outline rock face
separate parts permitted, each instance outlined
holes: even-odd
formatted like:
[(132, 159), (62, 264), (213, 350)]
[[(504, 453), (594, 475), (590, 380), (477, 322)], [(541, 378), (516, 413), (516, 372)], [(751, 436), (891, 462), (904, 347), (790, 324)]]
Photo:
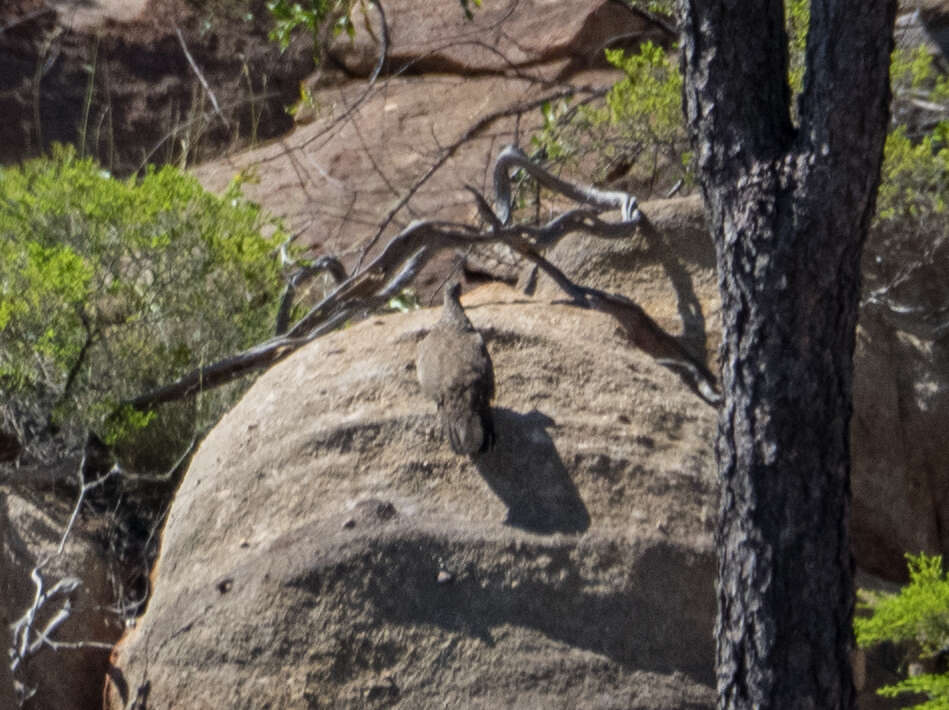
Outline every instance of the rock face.
[(417, 342), (437, 317), (433, 310), (375, 318), (317, 341), (265, 374), (204, 442), (180, 488), (166, 525), (152, 600), (138, 627), (117, 647), (109, 695), (112, 709), (147, 693), (150, 707), (442, 707), (703, 708), (714, 705), (712, 627), (714, 614), (712, 526), (715, 492), (711, 446), (715, 412), (679, 384), (676, 377), (627, 345), (608, 316), (529, 300), (503, 286), (480, 288), (467, 303), (468, 315), (490, 344), (498, 380), (496, 447), (473, 462), (441, 446), (412, 366)]
[(853, 448), (854, 545), (857, 557), (867, 570), (892, 579), (902, 579), (905, 572), (904, 552), (949, 553), (949, 446), (945, 433), (949, 402), (949, 238), (941, 224), (915, 231), (910, 224), (875, 230), (870, 236), (864, 258), (864, 292), (855, 353)]
[[(101, 707), (101, 687), (108, 663), (108, 647), (121, 635), (122, 627), (108, 610), (114, 603), (109, 564), (101, 546), (82, 531), (74, 529), (61, 556), (56, 553), (70, 513), (45, 501), (40, 505), (3, 485), (0, 489), (0, 623), (4, 649), (9, 651), (13, 624), (21, 618), (34, 602), (36, 590), (30, 574), (47, 557), (50, 561), (39, 570), (44, 592), (49, 593), (59, 581), (73, 576), (81, 582), (70, 594), (55, 594), (40, 607), (32, 627), (31, 640), (35, 641), (39, 630), (44, 629), (69, 599), (69, 618), (49, 635), (53, 641), (67, 643), (101, 643), (106, 647), (62, 648), (56, 650), (43, 644), (17, 668), (16, 679), (36, 692), (24, 707), (46, 710), (90, 710)], [(0, 666), (0, 708), (18, 708), (9, 659), (4, 652), (5, 661)]]
[[(949, 263), (949, 239), (943, 235), (900, 236), (877, 229), (869, 238), (864, 266), (865, 286), (854, 359), (854, 409), (852, 423), (852, 541), (857, 564), (864, 570), (891, 580), (902, 580), (906, 573), (904, 552), (949, 553), (949, 448), (944, 433), (949, 404), (949, 332), (946, 325), (949, 302), (945, 265)], [(714, 362), (720, 337), (719, 307), (714, 248), (705, 226), (702, 202), (698, 196), (643, 203), (642, 210), (656, 227), (655, 234), (640, 233), (629, 239), (610, 241), (583, 235), (568, 236), (547, 253), (547, 257), (580, 283), (621, 293), (635, 300), (668, 331), (677, 335), (695, 356)], [(561, 294), (551, 279), (539, 278), (536, 294), (551, 299)]]
[[(251, 3), (258, 9), (250, 18), (224, 3), (192, 3), (185, 0), (7, 0), (0, 7), (0, 111), (5, 118), (0, 127), (0, 163), (19, 161), (45, 152), (53, 141), (79, 145), (107, 168), (123, 175), (143, 168), (146, 163), (184, 163), (220, 155), (223, 150), (282, 134), (292, 128), (292, 119), (283, 109), (299, 95), (299, 81), (313, 72), (312, 49), (296, 41), (286, 53), (266, 37), (272, 23), (262, 3)], [(218, 114), (182, 47), (182, 41), (218, 102)]]
[[(349, 269), (377, 230), (383, 237), (377, 245), (416, 218), (472, 222), (478, 214), (466, 186), (470, 184), (491, 196), (488, 164), (505, 144), (528, 141), (532, 132), (543, 125), (542, 102), (570, 96), (579, 101), (613, 84), (622, 74), (604, 64), (604, 47), (635, 46), (639, 41), (662, 38), (663, 29), (618, 3), (603, 0), (555, 4), (539, 1), (485, 3), (468, 23), (456, 3), (437, 0), (384, 3), (390, 26), (390, 58), (386, 75), (369, 88), (365, 79), (378, 57), (378, 16), (369, 3), (369, 33), (358, 9), (354, 40), (340, 38), (329, 50), (336, 65), (348, 68), (349, 74), (330, 78), (328, 70), (308, 81), (312, 92), (310, 117), (290, 134), (252, 150), (198, 167), (194, 173), (211, 189), (221, 190), (238, 172), (266, 165), (266, 179), (244, 187), (247, 196), (281, 214), (316, 254), (329, 253), (341, 258)], [(440, 282), (445, 263), (435, 262), (416, 280), (416, 288), (427, 297)], [(490, 273), (510, 276), (517, 268), (506, 254), (500, 254), (489, 267)]]

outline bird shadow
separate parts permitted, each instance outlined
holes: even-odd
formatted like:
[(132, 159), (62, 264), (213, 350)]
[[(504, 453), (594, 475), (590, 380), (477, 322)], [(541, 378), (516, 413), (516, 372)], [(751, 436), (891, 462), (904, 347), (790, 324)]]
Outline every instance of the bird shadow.
[(553, 419), (535, 409), (525, 415), (503, 407), (492, 410), (497, 438), (493, 449), (478, 456), (474, 463), (481, 476), (507, 507), (506, 524), (539, 534), (584, 532), (590, 526), (590, 515), (566, 469), (546, 428), (556, 423)]

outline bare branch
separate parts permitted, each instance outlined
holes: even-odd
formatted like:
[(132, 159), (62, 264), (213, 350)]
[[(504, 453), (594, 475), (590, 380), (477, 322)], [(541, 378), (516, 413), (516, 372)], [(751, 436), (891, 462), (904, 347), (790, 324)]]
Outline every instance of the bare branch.
[[(509, 146), (499, 155), (495, 168), (495, 183), (499, 186), (498, 205), (505, 219), (495, 213), (475, 187), (467, 186), (489, 228), (486, 232), (464, 224), (434, 221), (414, 221), (394, 237), (369, 265), (343, 281), (288, 330), (286, 322), (295, 288), (292, 278), (281, 305), (280, 335), (242, 352), (195, 369), (174, 382), (128, 400), (122, 404), (143, 411), (165, 402), (182, 399), (233, 381), (249, 373), (272, 366), (312, 340), (385, 303), (391, 295), (410, 281), (428, 260), (438, 250), (470, 247), (477, 244), (504, 243), (546, 272), (578, 305), (609, 313), (621, 323), (637, 347), (668, 362), (675, 361), (694, 376), (696, 390), (708, 401), (715, 402), (715, 377), (632, 301), (617, 295), (578, 286), (542, 257), (539, 251), (548, 248), (568, 234), (581, 231), (607, 238), (630, 236), (637, 228), (654, 229), (637, 207), (635, 196), (619, 191), (606, 191), (561, 180), (530, 160), (515, 147)], [(546, 187), (591, 207), (569, 210), (544, 225), (505, 225), (510, 219), (510, 192), (508, 171), (512, 166), (524, 169)], [(623, 219), (614, 223), (599, 219), (598, 210), (619, 209)], [(314, 271), (335, 264), (337, 278), (344, 274), (338, 262), (329, 261), (313, 266)]]
[[(69, 520), (63, 532), (56, 552), (42, 559), (29, 573), (35, 589), (33, 600), (22, 616), (10, 625), (12, 632), (12, 643), (9, 653), (11, 659), (9, 668), (14, 677), (14, 683), (20, 705), (35, 694), (36, 688), (29, 688), (15, 676), (17, 671), (45, 645), (56, 651), (63, 649), (94, 648), (110, 651), (112, 644), (93, 641), (56, 641), (51, 635), (70, 617), (72, 608), (70, 595), (83, 584), (81, 579), (71, 576), (62, 578), (46, 590), (41, 571), (52, 559), (63, 555), (66, 543), (87, 493), (100, 485), (118, 470), (115, 466), (104, 475), (90, 482), (83, 480), (88, 458), (84, 455), (78, 472), (81, 488)], [(57, 599), (62, 599), (59, 607), (55, 609), (41, 628), (37, 626), (37, 616)]]
[(275, 335), (280, 336), (285, 334), (289, 327), (290, 312), (294, 302), (297, 289), (324, 271), (330, 273), (337, 285), (343, 282), (346, 278), (346, 273), (342, 264), (337, 258), (330, 256), (323, 256), (313, 264), (305, 265), (289, 277), (279, 306), (276, 320)]
[(175, 30), (182, 49), (185, 56), (209, 98), (216, 113), (221, 120), (225, 127), (230, 128), (229, 122), (221, 110), (215, 95), (189, 51), (180, 28), (175, 25)]
[(538, 183), (575, 201), (593, 206), (601, 210), (614, 209), (622, 210), (622, 222), (630, 222), (636, 219), (637, 210), (635, 197), (623, 191), (605, 191), (591, 186), (577, 185), (559, 178), (528, 158), (517, 146), (509, 145), (504, 148), (496, 160), (494, 174), (494, 187), (496, 195), (496, 210), (501, 222), (507, 224), (511, 218), (511, 200), (510, 169), (514, 167), (522, 169), (533, 177)]
[(498, 120), (513, 117), (539, 108), (546, 103), (569, 97), (581, 92), (606, 93), (585, 87), (569, 86), (534, 100), (515, 104), (483, 116), (473, 124), (457, 139), (446, 147), (439, 158), (429, 168), (405, 193), (384, 217), (374, 235), (363, 248), (357, 261), (357, 270), (361, 265), (366, 255), (375, 245), (394, 218), (410, 200), (428, 181), (460, 148)]
[(374, 83), (382, 71), (388, 56), (390, 39), (388, 26), (386, 16), (380, 0), (370, 0), (371, 4), (375, 7), (380, 16), (381, 32), (381, 44), (379, 56), (377, 63), (368, 81), (370, 86)]

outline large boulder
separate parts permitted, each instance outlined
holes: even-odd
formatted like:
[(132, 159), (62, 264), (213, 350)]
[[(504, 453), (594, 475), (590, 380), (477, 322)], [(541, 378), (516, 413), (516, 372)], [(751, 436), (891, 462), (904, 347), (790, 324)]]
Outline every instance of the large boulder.
[(946, 423), (949, 410), (949, 237), (942, 222), (914, 224), (911, 218), (902, 223), (882, 223), (871, 233), (864, 259), (864, 293), (857, 336), (854, 385), (853, 450), (854, 545), (858, 558), (868, 570), (889, 578), (904, 579), (906, 572), (904, 552), (949, 555), (949, 440), (946, 436)]
[[(6, 485), (0, 485), (0, 621), (5, 649), (10, 650), (13, 629), (31, 609), (35, 610), (28, 637), (27, 652), (17, 666), (15, 676), (11, 672), (10, 657), (0, 667), (0, 708), (18, 708), (14, 682), (21, 684), (20, 698), (36, 691), (22, 707), (46, 710), (91, 710), (101, 707), (101, 687), (108, 665), (110, 645), (120, 637), (123, 627), (112, 609), (115, 603), (113, 568), (101, 543), (89, 534), (81, 522), (71, 532), (61, 553), (59, 549), (71, 512), (52, 498), (38, 499), (35, 494), (18, 493)], [(67, 617), (49, 633), (49, 641), (63, 645), (56, 648), (51, 644), (41, 643), (32, 648), (41, 633), (64, 609)], [(79, 585), (66, 584), (54, 594), (58, 582), (75, 579)], [(41, 582), (42, 588), (38, 591), (34, 578)], [(38, 598), (38, 592), (51, 596)]]
[(150, 706), (195, 708), (430, 707), (704, 708), (713, 706), (714, 560), (712, 536), (716, 494), (711, 447), (715, 414), (675, 376), (630, 346), (610, 316), (534, 300), (498, 285), (477, 290), (465, 303), (470, 318), (485, 336), (497, 374), (496, 449), (473, 460), (455, 455), (440, 435), (433, 405), (420, 393), (414, 370), (415, 346), (438, 315), (434, 309), (374, 318), (314, 342), (265, 374), (208, 437), (195, 457), (168, 516), (149, 610), (116, 650), (108, 695), (113, 709), (146, 695)]
[[(913, 234), (911, 225), (894, 225), (872, 231), (864, 261), (865, 292), (861, 307), (854, 364), (854, 406), (852, 422), (852, 541), (858, 567), (887, 579), (902, 580), (906, 576), (905, 552), (949, 555), (949, 442), (944, 435), (949, 404), (949, 328), (945, 325), (949, 306), (946, 267), (949, 262), (949, 239), (943, 235)], [(636, 301), (663, 327), (677, 336), (692, 354), (713, 363), (721, 337), (720, 308), (713, 245), (707, 230), (701, 198), (695, 196), (643, 203), (642, 208), (655, 230), (640, 230), (634, 237), (608, 241), (579, 233), (562, 239), (546, 256), (578, 283), (620, 293)], [(555, 299), (561, 293), (552, 280), (542, 276), (537, 283), (537, 295)]]

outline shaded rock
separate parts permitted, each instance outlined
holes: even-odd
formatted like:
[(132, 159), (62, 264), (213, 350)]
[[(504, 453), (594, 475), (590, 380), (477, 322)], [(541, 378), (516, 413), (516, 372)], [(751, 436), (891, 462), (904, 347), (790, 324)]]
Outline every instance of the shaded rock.
[[(390, 33), (390, 67), (415, 73), (474, 75), (481, 73), (507, 74), (544, 65), (555, 70), (548, 78), (565, 78), (577, 70), (606, 66), (603, 50), (609, 47), (624, 46), (647, 40), (673, 40), (663, 28), (619, 3), (596, 0), (553, 4), (539, 0), (485, 3), (468, 22), (457, 3), (446, 3), (439, 0), (395, 0), (384, 5)], [(378, 14), (367, 4), (354, 12), (355, 38), (341, 37), (330, 47), (330, 57), (353, 74), (367, 77), (378, 59), (381, 30)], [(370, 8), (367, 17), (363, 8)]]
[[(43, 154), (53, 141), (81, 145), (86, 153), (98, 157), (105, 167), (122, 175), (142, 168), (146, 163), (189, 162), (219, 155), (226, 149), (277, 136), (292, 128), (292, 119), (283, 109), (299, 96), (299, 82), (313, 71), (312, 48), (296, 40), (285, 53), (266, 36), (273, 23), (262, 7), (247, 20), (244, 11), (204, 13), (188, 0), (56, 0), (20, 0), (0, 6), (0, 112), (6, 118), (0, 125), (0, 162), (14, 162)], [(222, 110), (218, 115), (181, 46), (177, 29)]]
[(855, 356), (854, 409), (852, 428), (853, 473), (852, 479), (854, 548), (859, 563), (871, 572), (892, 579), (906, 579), (905, 552), (947, 555), (949, 548), (949, 443), (946, 437), (946, 423), (949, 410), (949, 332), (935, 338), (906, 331), (879, 306), (865, 303), (861, 313)]
[[(944, 433), (949, 404), (949, 291), (945, 274), (949, 258), (949, 240), (940, 234), (914, 234), (910, 224), (872, 232), (864, 261), (865, 291), (857, 333), (852, 430), (852, 540), (857, 562), (865, 570), (894, 580), (905, 577), (905, 551), (949, 554), (949, 446)], [(642, 210), (656, 231), (642, 229), (631, 239), (607, 240), (586, 235), (569, 235), (545, 255), (578, 283), (620, 293), (639, 303), (661, 326), (678, 337), (695, 356), (715, 362), (721, 327), (714, 247), (706, 229), (701, 198), (694, 196), (643, 203)], [(538, 277), (536, 294), (550, 298), (564, 298), (558, 287), (545, 276)]]
[[(417, 341), (437, 317), (433, 310), (376, 318), (314, 342), (265, 374), (201, 445), (169, 514), (149, 610), (117, 649), (115, 661), (122, 684), (108, 689), (112, 708), (147, 692), (150, 706), (302, 708), (317, 702), (335, 707), (362, 707), (375, 696), (397, 707), (705, 708), (714, 706), (712, 629), (714, 613), (712, 527), (715, 493), (711, 445), (715, 414), (666, 371), (626, 345), (609, 317), (532, 300), (496, 285), (472, 293), (467, 314), (489, 342), (499, 382), (497, 445), (473, 463), (437, 445), (412, 366)], [(398, 514), (378, 520), (379, 501), (391, 504)], [(226, 595), (215, 587), (222, 579), (234, 580)], [(439, 583), (439, 571), (451, 571), (452, 583)]]
[[(3, 637), (6, 649), (11, 640), (11, 624), (20, 619), (33, 603), (36, 591), (30, 572), (43, 560), (50, 559), (39, 571), (45, 591), (49, 592), (57, 582), (69, 577), (76, 577), (82, 584), (67, 595), (57, 595), (41, 606), (33, 625), (34, 630), (43, 629), (64, 605), (68, 595), (70, 616), (50, 636), (57, 642), (96, 642), (111, 645), (121, 634), (122, 626), (109, 608), (115, 603), (110, 568), (104, 550), (81, 529), (74, 529), (61, 556), (55, 555), (70, 512), (46, 499), (42, 504), (19, 495), (6, 486), (0, 486), (0, 528), (3, 532), (0, 544), (0, 626), (6, 631)], [(37, 691), (24, 707), (48, 710), (83, 710), (101, 707), (101, 688), (108, 665), (109, 649), (92, 647), (55, 649), (43, 644), (17, 668), (16, 680)], [(0, 708), (16, 708), (17, 704), (10, 664), (5, 661), (0, 667)]]
[(23, 447), (19, 437), (15, 432), (6, 429), (0, 426), (0, 463), (15, 461), (22, 453)]

